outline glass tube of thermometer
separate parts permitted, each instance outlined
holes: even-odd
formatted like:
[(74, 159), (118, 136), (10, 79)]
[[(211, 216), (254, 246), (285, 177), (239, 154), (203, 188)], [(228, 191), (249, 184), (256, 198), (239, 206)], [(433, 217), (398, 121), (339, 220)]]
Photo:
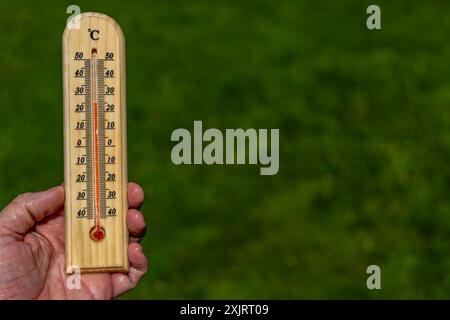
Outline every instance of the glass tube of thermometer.
[(67, 273), (72, 273), (77, 270), (81, 272), (111, 272), (128, 270), (128, 260), (127, 256), (128, 234), (125, 220), (128, 207), (127, 196), (126, 108), (125, 75), (125, 50), (124, 37), (120, 27), (112, 18), (99, 13), (84, 13), (74, 17), (69, 22), (63, 34), (63, 62), (65, 174), (66, 266)]

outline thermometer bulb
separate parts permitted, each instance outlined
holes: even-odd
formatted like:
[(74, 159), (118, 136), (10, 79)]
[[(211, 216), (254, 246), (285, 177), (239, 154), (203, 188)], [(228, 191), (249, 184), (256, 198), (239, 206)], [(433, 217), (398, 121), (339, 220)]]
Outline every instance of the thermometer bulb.
[(105, 232), (103, 228), (98, 228), (95, 226), (91, 229), (90, 234), (90, 236), (92, 240), (97, 241), (103, 240), (105, 236)]

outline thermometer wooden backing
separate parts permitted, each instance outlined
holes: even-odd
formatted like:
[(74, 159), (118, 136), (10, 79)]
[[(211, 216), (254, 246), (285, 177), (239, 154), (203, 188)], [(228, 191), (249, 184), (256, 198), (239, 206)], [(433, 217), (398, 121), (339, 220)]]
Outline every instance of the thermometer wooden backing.
[(65, 29), (63, 38), (64, 129), (65, 174), (66, 266), (67, 273), (79, 272), (111, 272), (128, 270), (128, 260), (127, 256), (128, 234), (126, 226), (127, 200), (126, 102), (125, 97), (125, 53), (124, 36), (118, 24), (108, 16), (97, 13), (84, 13), (73, 18)]

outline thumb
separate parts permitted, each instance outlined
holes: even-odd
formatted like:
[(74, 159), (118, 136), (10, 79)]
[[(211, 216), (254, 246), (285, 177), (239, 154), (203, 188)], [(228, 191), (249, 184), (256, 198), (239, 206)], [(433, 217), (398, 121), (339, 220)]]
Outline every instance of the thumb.
[(45, 191), (33, 193), (25, 193), (20, 195), (16, 198), (6, 207), (0, 213), (0, 227), (19, 234), (23, 235), (39, 221), (52, 214), (59, 211), (64, 205), (64, 190), (63, 186), (58, 186)]

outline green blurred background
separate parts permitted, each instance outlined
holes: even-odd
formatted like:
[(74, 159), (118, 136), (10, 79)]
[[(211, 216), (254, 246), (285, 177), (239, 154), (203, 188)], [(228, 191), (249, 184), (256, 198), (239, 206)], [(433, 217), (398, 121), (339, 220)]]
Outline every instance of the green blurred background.
[[(152, 267), (142, 283), (123, 298), (450, 298), (450, 72), (450, 2), (442, 0), (418, 1), (296, 0), (212, 1), (208, 0), (124, 1), (0, 1), (0, 208), (19, 193), (44, 189), (63, 182), (61, 39), (69, 4), (78, 4), (83, 12), (96, 11), (110, 15), (122, 26), (127, 38), (127, 54), (129, 178), (143, 185), (147, 195), (144, 210), (149, 226), (144, 246)], [(170, 160), (172, 130), (182, 127), (192, 130), (193, 120), (203, 120), (204, 128), (280, 128), (280, 170), (277, 176), (259, 176), (259, 166), (175, 166)], [(382, 31), (369, 31), (366, 27), (366, 6), (375, 3), (382, 9)], [(366, 267), (372, 263), (382, 267), (382, 290), (369, 291), (366, 287)]]

